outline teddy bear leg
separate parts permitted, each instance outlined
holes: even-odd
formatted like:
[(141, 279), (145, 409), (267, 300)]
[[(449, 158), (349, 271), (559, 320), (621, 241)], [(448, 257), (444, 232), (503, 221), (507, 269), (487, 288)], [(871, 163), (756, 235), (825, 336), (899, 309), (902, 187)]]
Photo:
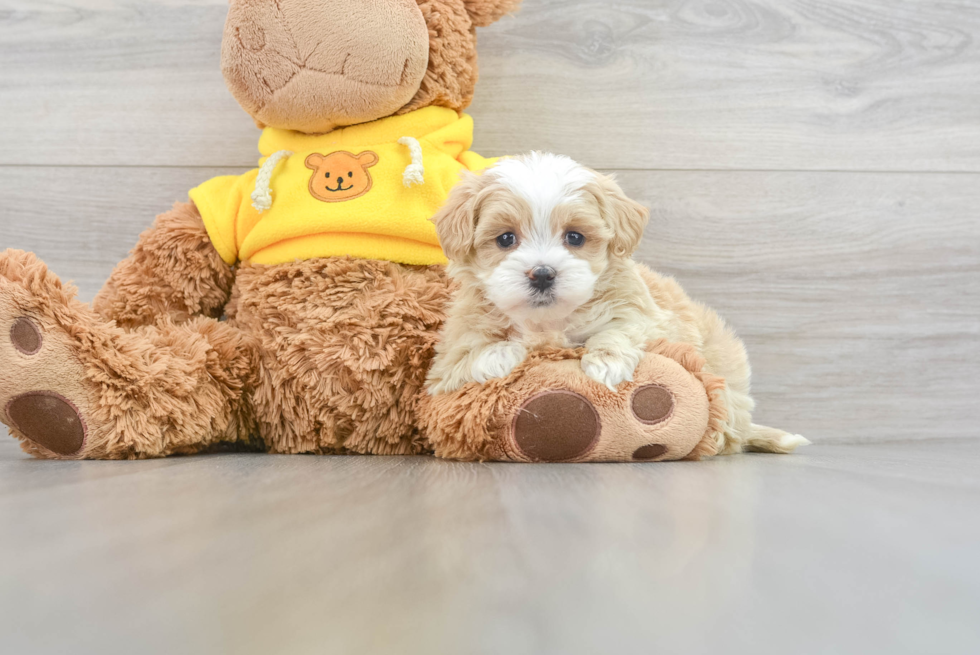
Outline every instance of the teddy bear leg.
[(690, 347), (682, 346), (648, 353), (636, 371), (633, 382), (624, 383), (614, 392), (583, 375), (579, 359), (563, 356), (531, 358), (507, 378), (480, 385), (472, 384), (457, 392), (429, 398), (423, 408), (427, 431), (438, 456), (460, 459), (482, 459), (531, 462), (650, 461), (693, 459), (715, 454), (715, 436), (727, 411), (718, 392), (725, 382), (703, 372), (703, 361)]
[(93, 302), (94, 310), (106, 320), (115, 320), (120, 327), (131, 328), (152, 324), (165, 317), (179, 323), (196, 316), (219, 317), (228, 302), (234, 282), (234, 274), (231, 267), (223, 261), (211, 242), (199, 211), (193, 203), (175, 203), (171, 210), (158, 216), (153, 226), (141, 234), (137, 244), (127, 258), (118, 264)]
[(252, 385), (257, 361), (252, 343), (233, 327), (200, 317), (178, 325), (169, 320), (129, 332), (105, 320), (75, 298), (75, 289), (64, 286), (33, 254), (10, 250), (0, 253), (0, 419), (21, 442), (24, 450), (39, 458), (78, 459), (118, 459), (151, 457), (194, 452), (215, 442), (245, 439), (251, 434), (253, 421), (247, 395)]

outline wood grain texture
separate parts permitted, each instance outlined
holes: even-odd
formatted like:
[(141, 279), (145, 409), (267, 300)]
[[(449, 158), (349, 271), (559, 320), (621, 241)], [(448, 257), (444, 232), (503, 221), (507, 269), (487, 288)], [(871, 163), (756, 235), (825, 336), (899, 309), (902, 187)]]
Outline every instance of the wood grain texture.
[[(980, 436), (980, 382), (974, 372), (980, 369), (980, 222), (975, 219), (980, 202), (980, 174), (900, 174), (619, 171), (626, 192), (652, 207), (652, 221), (636, 258), (677, 277), (692, 296), (715, 308), (732, 323), (747, 343), (754, 368), (759, 421), (804, 434), (815, 441), (851, 441)], [(243, 169), (116, 168), (67, 168), (46, 171), (60, 182), (53, 187), (33, 169), (9, 169), (2, 182), (6, 203), (0, 210), (0, 224), (5, 225), (4, 246), (35, 250), (58, 274), (79, 284), (82, 298), (89, 300), (155, 215), (186, 196), (186, 190), (212, 176)]]
[(980, 567), (975, 556), (980, 543), (980, 440), (856, 447), (816, 445), (791, 456), (745, 455), (696, 463), (585, 465), (461, 464), (422, 458), (326, 457), (224, 455), (137, 462), (45, 462), (25, 460), (11, 441), (0, 442), (0, 652), (15, 654), (351, 654), (637, 655), (653, 653), (760, 655), (794, 653), (971, 655), (979, 651)]
[(980, 384), (975, 373), (980, 369), (980, 222), (975, 211), (980, 202), (980, 175), (954, 175), (821, 173), (741, 173), (623, 172), (620, 177), (631, 194), (653, 207), (653, 218), (637, 258), (676, 276), (692, 296), (719, 310), (746, 340), (754, 372), (754, 395), (759, 402), (757, 421), (804, 433), (816, 440), (884, 440), (980, 435)]
[[(746, 340), (754, 367), (759, 421), (809, 435), (817, 444), (788, 457), (745, 455), (702, 462), (647, 465), (484, 465), (421, 458), (210, 456), (138, 462), (54, 462), (29, 460), (0, 429), (0, 652), (6, 653), (597, 653), (979, 653), (978, 486), (980, 395), (980, 3), (974, 0), (527, 0), (522, 14), (481, 32), (482, 78), (474, 105), (477, 152), (495, 156), (537, 149), (567, 153), (593, 167), (617, 171), (626, 191), (654, 208), (639, 259), (676, 276), (691, 294), (724, 314)], [(0, 246), (34, 250), (89, 300), (151, 220), (205, 179), (254, 167), (258, 132), (225, 89), (217, 64), (227, 0), (0, 0)]]
[(0, 210), (0, 248), (15, 248), (34, 252), (65, 280), (73, 280), (80, 290), (80, 296), (87, 301), (91, 300), (119, 261), (125, 258), (141, 232), (151, 226), (155, 216), (166, 211), (177, 201), (187, 202), (189, 190), (214, 176), (246, 172), (244, 168), (64, 167), (7, 167), (0, 178), (0, 188), (9, 200)]
[[(482, 78), (472, 112), (477, 120), (477, 149), (489, 155), (514, 154), (532, 149), (566, 152), (596, 168), (980, 171), (980, 4), (972, 0), (929, 2), (917, 0), (573, 0), (526, 0), (523, 12), (481, 32)], [(217, 65), (226, 0), (0, 0), (0, 164), (252, 166), (256, 131), (225, 89)]]
[[(480, 137), (490, 138), (499, 155), (532, 148), (560, 151), (600, 168), (837, 170), (980, 170), (980, 116), (975, 99), (980, 95), (980, 5), (971, 0), (939, 3), (914, 0), (801, 0), (578, 1), (549, 0), (529, 3), (519, 19), (499, 25), (499, 50), (496, 34), (478, 96)], [(502, 121), (480, 120), (483, 111), (507, 117)], [(519, 93), (514, 93), (513, 71), (519, 71)]]

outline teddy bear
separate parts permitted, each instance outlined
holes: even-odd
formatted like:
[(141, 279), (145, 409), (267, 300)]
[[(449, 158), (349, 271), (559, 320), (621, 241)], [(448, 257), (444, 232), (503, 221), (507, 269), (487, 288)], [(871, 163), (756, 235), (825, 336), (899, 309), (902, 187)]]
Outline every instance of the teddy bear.
[(436, 397), (425, 394), (424, 381), (452, 289), (432, 219), (463, 171), (479, 172), (494, 163), (472, 152), (473, 122), (465, 113), (477, 80), (476, 30), (516, 10), (520, 0), (231, 0), (222, 45), (222, 70), (230, 91), (261, 129), (259, 168), (243, 175), (208, 179), (158, 218), (114, 271), (89, 307), (32, 253), (10, 250), (0, 253), (0, 417), (27, 452), (41, 459), (127, 459), (158, 457), (231, 447), (277, 453), (428, 455), (471, 460), (552, 461), (650, 461), (701, 457), (716, 453), (728, 414), (723, 379), (710, 373), (694, 345), (654, 342), (632, 380), (612, 391), (591, 381), (579, 369), (580, 350), (535, 352), (508, 377)]

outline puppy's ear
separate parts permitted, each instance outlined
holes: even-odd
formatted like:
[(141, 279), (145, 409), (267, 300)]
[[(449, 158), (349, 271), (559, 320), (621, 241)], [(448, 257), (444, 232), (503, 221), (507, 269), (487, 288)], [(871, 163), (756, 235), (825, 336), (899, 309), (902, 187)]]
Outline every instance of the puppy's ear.
[(508, 14), (514, 13), (518, 8), (522, 0), (464, 0), (464, 4), (475, 27), (485, 27), (490, 25)]
[(452, 190), (445, 204), (433, 218), (439, 240), (444, 252), (449, 259), (455, 261), (462, 261), (473, 248), (478, 214), (479, 194), (484, 185), (481, 175), (464, 170), (462, 179)]
[(613, 236), (610, 242), (610, 250), (616, 255), (622, 257), (630, 257), (639, 245), (649, 218), (649, 209), (628, 197), (612, 177), (596, 173), (598, 193), (597, 197), (603, 217), (613, 232)]

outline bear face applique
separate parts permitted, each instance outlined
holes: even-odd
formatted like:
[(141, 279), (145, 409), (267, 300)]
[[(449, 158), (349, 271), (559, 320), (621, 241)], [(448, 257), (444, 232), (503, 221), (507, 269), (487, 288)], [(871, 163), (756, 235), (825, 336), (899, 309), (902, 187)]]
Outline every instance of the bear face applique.
[(306, 160), (306, 166), (313, 170), (309, 185), (310, 194), (317, 199), (326, 202), (335, 202), (351, 200), (367, 194), (373, 186), (373, 180), (369, 169), (378, 163), (379, 159), (378, 155), (371, 151), (364, 151), (357, 155), (344, 151), (340, 151), (325, 155), (313, 152)]

